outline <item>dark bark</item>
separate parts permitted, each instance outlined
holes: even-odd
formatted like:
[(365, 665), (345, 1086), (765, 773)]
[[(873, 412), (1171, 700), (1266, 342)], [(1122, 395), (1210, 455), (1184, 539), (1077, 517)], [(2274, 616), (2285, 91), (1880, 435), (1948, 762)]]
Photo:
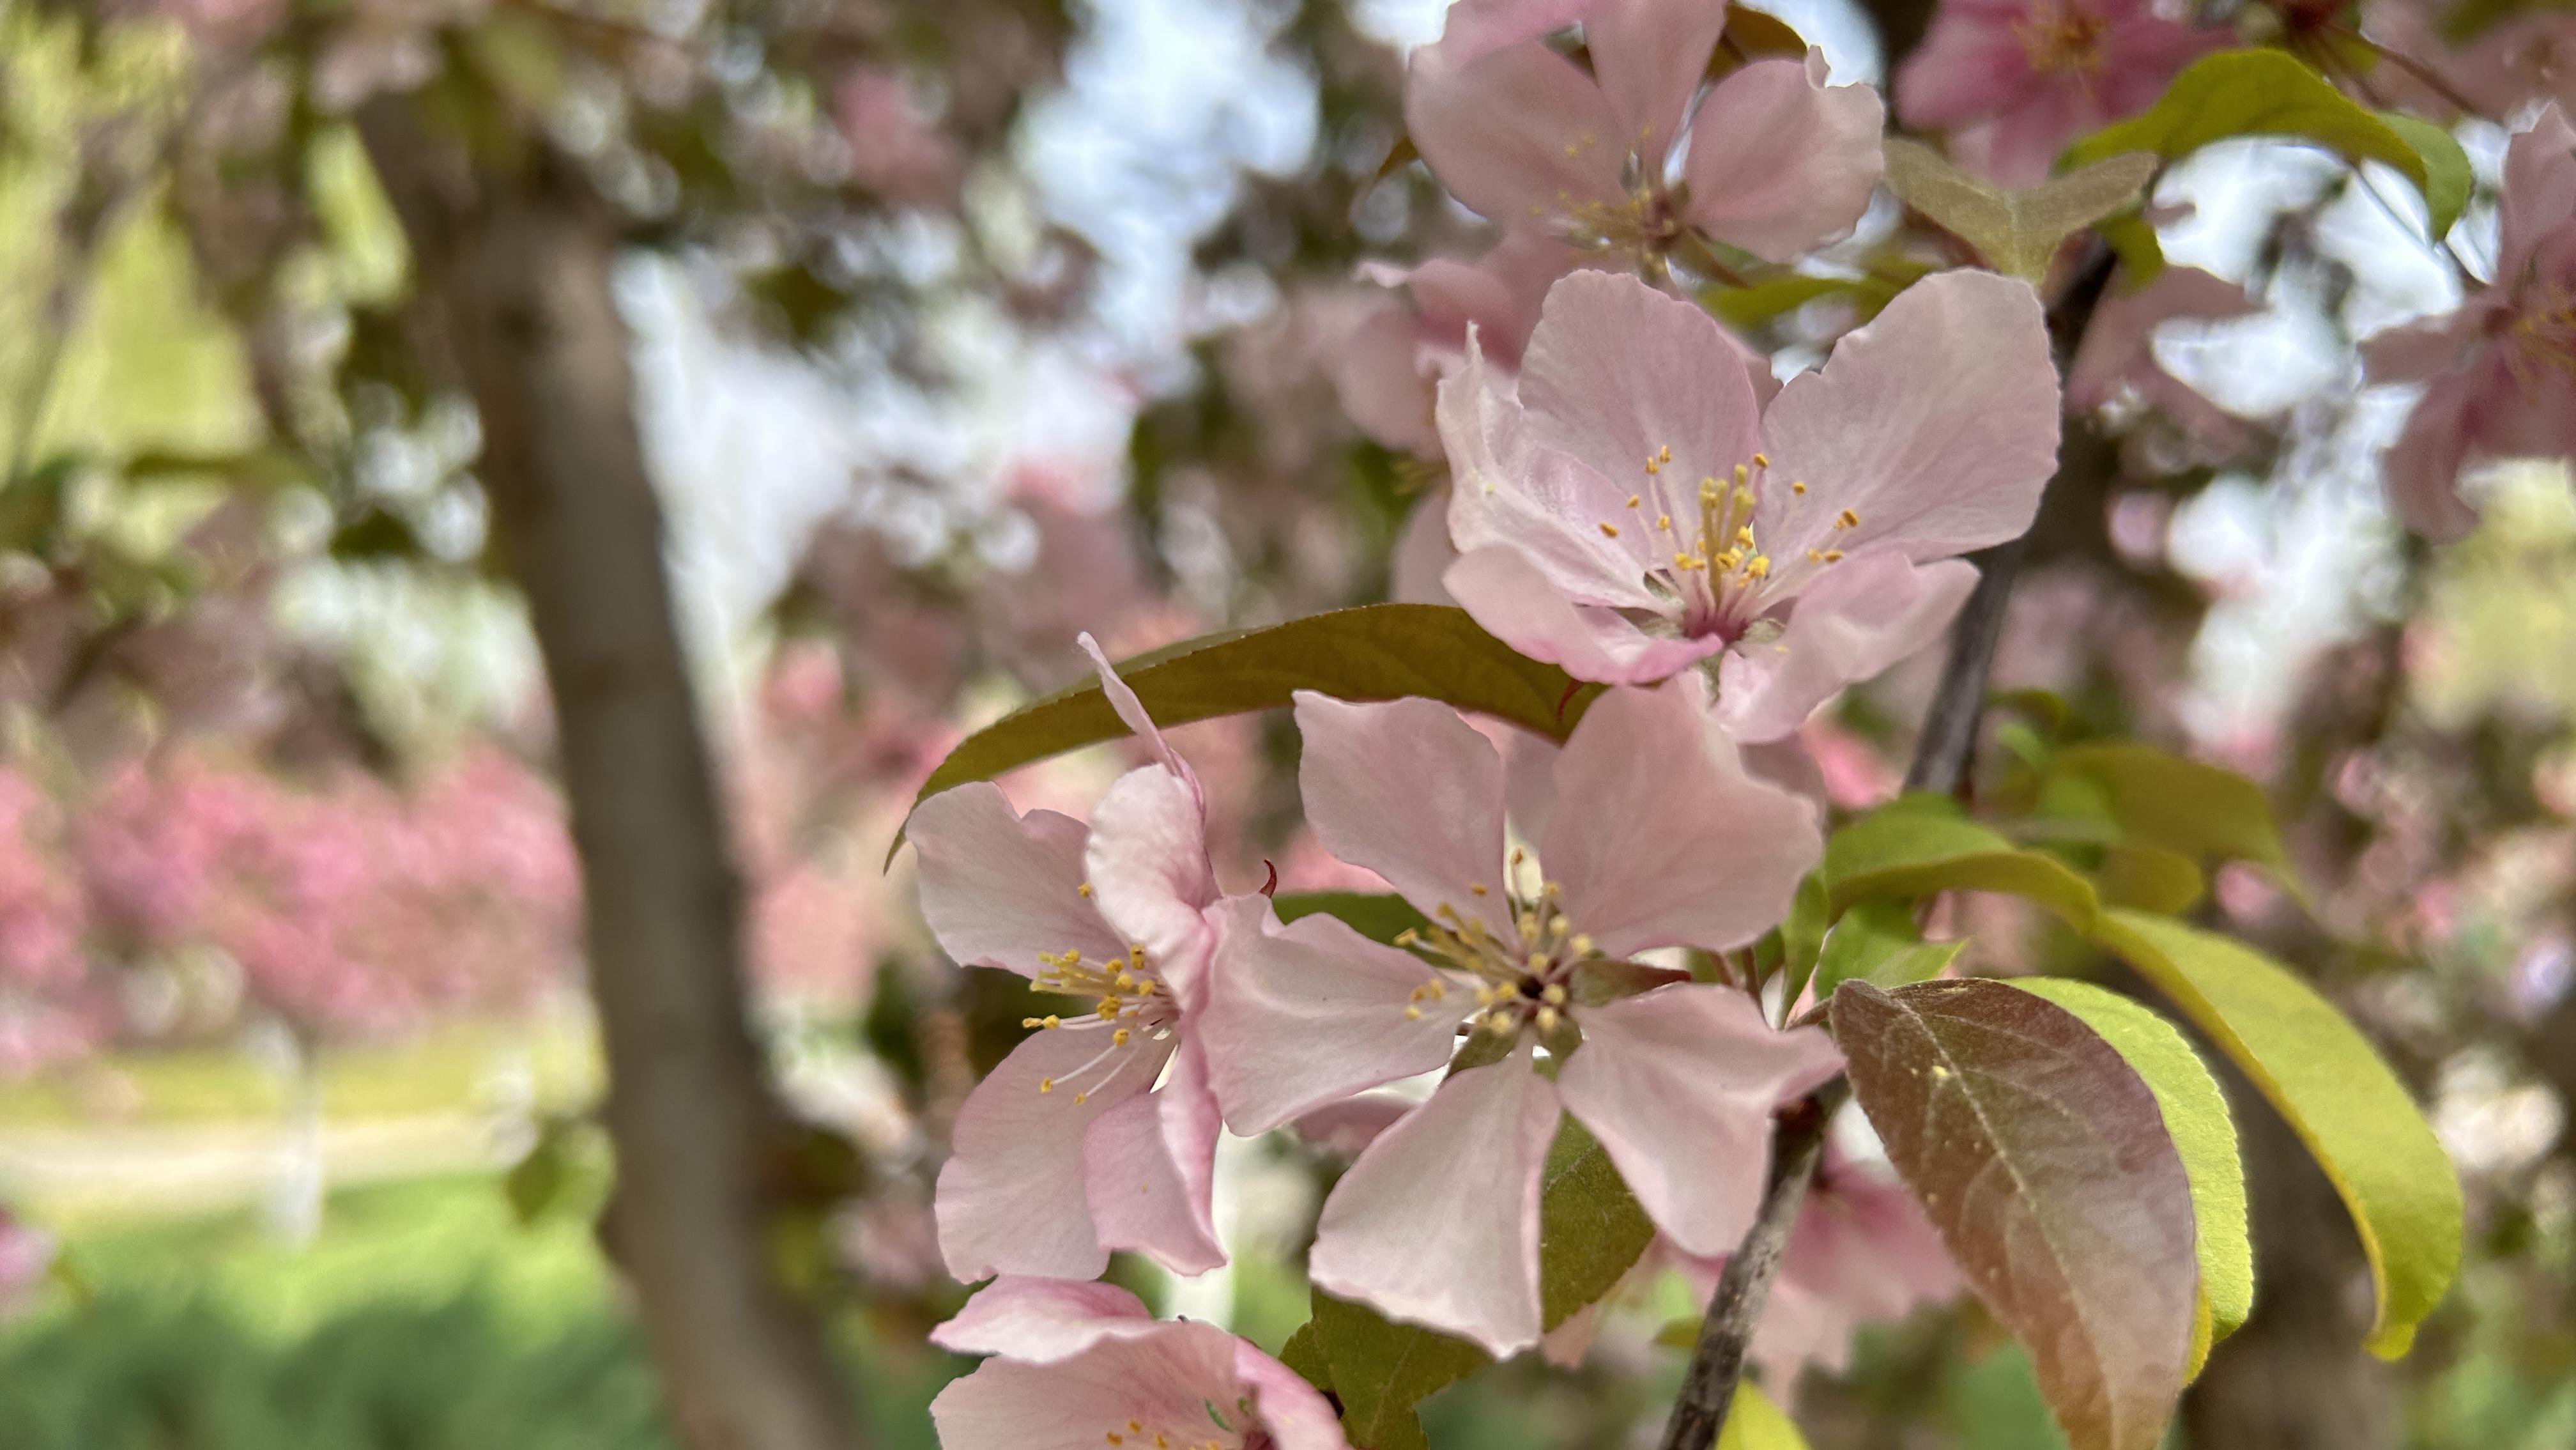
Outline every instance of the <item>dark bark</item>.
[(498, 543), (527, 598), (555, 707), (562, 772), (584, 878), (590, 971), (609, 1067), (605, 1122), (615, 1146), (618, 1182), (604, 1234), (629, 1279), (680, 1436), (695, 1450), (846, 1450), (861, 1443), (852, 1404), (836, 1380), (819, 1322), (771, 1273), (765, 1179), (789, 1127), (744, 1016), (740, 888), (672, 608), (659, 509), (635, 429), (627, 331), (611, 297), (617, 235), (577, 174), (538, 148), (509, 170), (475, 167), (462, 147), (425, 131), (403, 98), (382, 98), (360, 115), (362, 136), (404, 223), (416, 270), (418, 321), (474, 399), (484, 437), (478, 472), (492, 499)]

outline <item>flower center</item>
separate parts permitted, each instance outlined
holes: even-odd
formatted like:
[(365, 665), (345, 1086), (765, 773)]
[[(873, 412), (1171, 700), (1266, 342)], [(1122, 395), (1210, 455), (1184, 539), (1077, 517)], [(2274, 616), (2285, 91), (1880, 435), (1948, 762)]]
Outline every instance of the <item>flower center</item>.
[[(1642, 464), (1646, 485), (1626, 500), (1624, 520), (1603, 520), (1596, 525), (1606, 538), (1626, 543), (1642, 566), (1648, 586), (1671, 601), (1684, 636), (1739, 636), (1771, 600), (1784, 596), (1813, 573), (1844, 558), (1840, 548), (1806, 548), (1803, 559), (1776, 561), (1757, 536), (1756, 515), (1769, 479), (1770, 461), (1761, 453), (1734, 468), (1731, 483), (1705, 475), (1692, 490), (1671, 473), (1671, 448), (1664, 446)], [(1792, 498), (1776, 527), (1785, 528), (1797, 518), (1810, 490), (1804, 481), (1789, 482)], [(1859, 516), (1848, 508), (1837, 515), (1832, 528), (1837, 535), (1859, 525)]]
[[(1453, 985), (1473, 992), (1481, 1010), (1467, 1020), (1475, 1027), (1510, 1035), (1526, 1023), (1551, 1034), (1568, 1015), (1571, 978), (1579, 964), (1602, 957), (1591, 938), (1576, 931), (1558, 907), (1562, 892), (1559, 883), (1542, 879), (1536, 892), (1524, 894), (1508, 879), (1504, 890), (1516, 928), (1509, 938), (1498, 934), (1481, 919), (1442, 903), (1428, 928), (1399, 933), (1394, 944), (1413, 950), (1435, 968), (1434, 975), (1413, 993), (1405, 1017), (1418, 1020), (1423, 1014), (1421, 1002), (1444, 1000)], [(1526, 852), (1514, 850), (1511, 863), (1515, 877), (1526, 861)], [(1489, 895), (1492, 888), (1476, 882), (1468, 889), (1478, 897)]]
[(2066, 0), (2037, 0), (2025, 18), (2013, 21), (2011, 27), (2033, 72), (2045, 76), (2069, 71), (2086, 84), (2105, 67), (2109, 24), (2106, 18)]
[[(1227, 1441), (1214, 1436), (1201, 1439), (1191, 1439), (1188, 1432), (1149, 1427), (1145, 1422), (1132, 1418), (1105, 1432), (1104, 1443), (1111, 1447), (1131, 1447), (1135, 1450), (1228, 1450)], [(1214, 1407), (1209, 1406), (1210, 1419), (1217, 1419)], [(1250, 1450), (1248, 1443), (1242, 1450)]]
[(1085, 961), (1077, 948), (1038, 957), (1045, 967), (1029, 984), (1032, 991), (1097, 1000), (1092, 1010), (1072, 1019), (1053, 1014), (1023, 1018), (1022, 1026), (1051, 1031), (1104, 1032), (1108, 1040), (1097, 1055), (1061, 1077), (1043, 1078), (1039, 1090), (1043, 1094), (1077, 1084), (1073, 1099), (1079, 1106), (1141, 1055), (1139, 1044), (1168, 1042), (1180, 1011), (1166, 983), (1150, 968), (1143, 944), (1131, 944), (1128, 955), (1097, 963)]
[(2553, 381), (2547, 373), (2576, 374), (2576, 295), (2564, 283), (2552, 283), (2536, 305), (2523, 311), (2511, 325), (2513, 348), (2506, 362), (2515, 381), (2528, 393), (2537, 393)]

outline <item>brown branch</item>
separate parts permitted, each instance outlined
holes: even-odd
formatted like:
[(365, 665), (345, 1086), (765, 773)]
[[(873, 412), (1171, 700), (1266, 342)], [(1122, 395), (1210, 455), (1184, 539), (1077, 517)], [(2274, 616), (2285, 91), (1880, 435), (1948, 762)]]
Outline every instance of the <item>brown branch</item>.
[(661, 516), (634, 422), (629, 334), (611, 296), (616, 231), (570, 166), (532, 139), (518, 157), (477, 166), (462, 142), (428, 130), (405, 97), (380, 97), (361, 111), (360, 133), (411, 242), (421, 336), (440, 341), (477, 407), (484, 443), (477, 470), (492, 499), (500, 549), (526, 597), (554, 703), (562, 771), (583, 878), (589, 963), (610, 1079), (603, 1117), (616, 1149), (617, 1184), (602, 1235), (628, 1278), (680, 1438), (696, 1450), (852, 1450), (863, 1443), (852, 1403), (836, 1380), (819, 1321), (772, 1273), (772, 1191), (791, 1123), (771, 1091), (743, 1007), (741, 891), (671, 604)]
[[(1828, 1122), (1848, 1093), (1848, 1080), (1839, 1077), (1781, 1113), (1775, 1136), (1772, 1171), (1756, 1221), (1720, 1276), (1663, 1439), (1663, 1450), (1709, 1450), (1726, 1423), (1751, 1341), (1821, 1152)], [(1906, 781), (1907, 788), (1957, 793), (1965, 786), (1982, 715), (1988, 679), (2009, 595), (2026, 547), (2026, 535), (1980, 553), (1980, 580), (1955, 624), (1944, 670), (1929, 710)], [(2061, 374), (2080, 342), (2111, 276), (2113, 257), (2090, 239), (2065, 293), (2049, 308), (2047, 321)], [(2062, 458), (2054, 492), (2072, 460)]]

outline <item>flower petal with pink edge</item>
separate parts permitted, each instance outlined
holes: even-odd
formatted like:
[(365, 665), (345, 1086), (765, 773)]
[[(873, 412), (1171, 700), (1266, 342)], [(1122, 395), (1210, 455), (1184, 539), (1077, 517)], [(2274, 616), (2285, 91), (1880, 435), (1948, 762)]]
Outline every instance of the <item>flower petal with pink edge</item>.
[(1101, 917), (1147, 951), (1147, 964), (1169, 984), (1184, 1008), (1193, 1007), (1202, 994), (1205, 958), (1214, 938), (1203, 913), (1218, 895), (1207, 850), (1202, 805), (1189, 783), (1160, 766), (1146, 766), (1123, 775), (1099, 802), (1085, 853), (1085, 865)]
[(1452, 911), (1507, 936), (1514, 928), (1503, 894), (1504, 790), (1501, 760), (1491, 744), (1447, 706), (1417, 697), (1367, 705), (1344, 702), (1310, 691), (1298, 691), (1293, 708), (1303, 744), (1298, 780), (1309, 826), (1328, 852), (1346, 862), (1375, 871), (1426, 916)]
[(952, 1277), (968, 1284), (1000, 1273), (1095, 1278), (1108, 1264), (1082, 1193), (1085, 1135), (1093, 1122), (1118, 1104), (1149, 1089), (1170, 1049), (1143, 1042), (1127, 1050), (1111, 1076), (1077, 1100), (1078, 1089), (1063, 1082), (1110, 1044), (1107, 1031), (1040, 1030), (1024, 1041), (970, 1093), (954, 1124), (952, 1154), (939, 1173), (934, 1202), (942, 1253)]
[(1828, 568), (1799, 594), (1783, 632), (1768, 643), (1739, 642), (1720, 663), (1719, 716), (1740, 740), (1753, 744), (1780, 741), (1794, 734), (1815, 709), (1850, 684), (1870, 678), (1939, 640), (1975, 586), (1979, 572), (1964, 560), (1951, 559), (1916, 565), (1892, 547), (1849, 558)]
[(1318, 913), (1281, 925), (1260, 897), (1234, 897), (1217, 907), (1220, 938), (1207, 1007), (1192, 1020), (1193, 1035), (1207, 1048), (1211, 1085), (1228, 1124), (1239, 1134), (1254, 1135), (1361, 1091), (1439, 1068), (1451, 1055), (1456, 1025), (1477, 1009), (1469, 992), (1447, 989), (1419, 958), (1369, 940), (1339, 920)]
[(1692, 124), (1692, 141), (1683, 169), (1690, 188), (1689, 218), (1713, 236), (1772, 262), (1785, 262), (1850, 229), (1866, 209), (1884, 170), (1884, 106), (1875, 89), (1865, 84), (1829, 86), (1822, 51), (1811, 49), (1804, 62), (1780, 58), (1747, 65), (1722, 81), (1704, 102)]
[(1418, 1109), (1372, 1142), (1346, 1173), (1324, 1205), (1309, 1260), (1310, 1280), (1331, 1292), (1369, 1303), (1390, 1317), (1466, 1337), (1501, 1358), (1537, 1343), (1541, 1332), (1539, 1265), (1541, 1171), (1560, 1118), (1556, 1089), (1533, 1070), (1534, 1047), (1526, 1041), (1503, 1061), (1455, 1073)]
[(1093, 637), (1087, 631), (1077, 635), (1077, 644), (1092, 662), (1106, 697), (1121, 720), (1133, 734), (1146, 743), (1162, 766), (1187, 783), (1195, 798), (1201, 795), (1200, 785), (1188, 764), (1166, 741), (1133, 689), (1124, 682)]
[(1665, 679), (1726, 647), (1722, 636), (1713, 634), (1692, 638), (1648, 634), (1615, 610), (1569, 601), (1519, 550), (1488, 546), (1463, 555), (1442, 578), (1447, 590), (1481, 627), (1526, 657), (1558, 665), (1574, 678), (1609, 683), (1649, 683)]
[(2518, 286), (2545, 236), (2566, 224), (2576, 212), (2576, 132), (2555, 102), (2545, 105), (2528, 127), (2516, 134), (2508, 146), (2499, 198), (2499, 243), (2496, 284), (2508, 288)]
[(1533, 417), (1484, 360), (1479, 343), (1471, 338), (1467, 360), (1460, 373), (1439, 386), (1437, 414), (1453, 476), (1448, 519), (1453, 542), (1462, 553), (1503, 546), (1524, 555), (1557, 592), (1584, 603), (1657, 610), (1667, 606), (1644, 582), (1647, 544), (1641, 530), (1604, 532), (1603, 523), (1631, 516), (1626, 501), (1632, 494), (1577, 456), (1537, 444)]
[(1579, 1012), (1584, 1041), (1558, 1075), (1563, 1103), (1599, 1140), (1651, 1219), (1685, 1251), (1707, 1255), (1733, 1249), (1754, 1222), (1769, 1168), (1772, 1114), (1778, 1106), (1822, 1084), (1842, 1068), (1842, 1056), (1819, 1028), (1774, 1031), (1751, 998), (1731, 988), (1681, 983)]
[(1351, 1450), (1338, 1413), (1330, 1403), (1299, 1375), (1252, 1344), (1238, 1340), (1235, 1349), (1235, 1373), (1240, 1384), (1251, 1392), (1256, 1414), (1277, 1450)]
[[(1578, 502), (1590, 512), (1558, 515), (1563, 525), (1600, 540), (1605, 522), (1625, 532), (1615, 539), (1639, 571), (1659, 546), (1649, 525), (1658, 494), (1675, 520), (1696, 517), (1699, 480), (1712, 475), (1723, 478), (1760, 449), (1757, 405), (1739, 347), (1708, 312), (1625, 274), (1583, 270), (1559, 279), (1550, 290), (1523, 362), (1517, 394), (1534, 444), (1578, 459), (1608, 482), (1609, 490)], [(1646, 497), (1644, 514), (1623, 507), (1630, 494)]]
[(2436, 542), (2460, 539), (2474, 527), (2478, 515), (2459, 491), (2459, 477), (2473, 450), (2466, 423), (2478, 380), (2473, 372), (2463, 371), (2437, 378), (2419, 399), (2402, 433), (2382, 457), (2389, 507), (2409, 529)]
[(919, 857), (919, 893), (923, 915), (942, 948), (959, 964), (997, 967), (1034, 977), (1044, 968), (1038, 957), (1075, 949), (1097, 961), (1122, 954), (1127, 947), (1084, 895), (1086, 826), (1054, 811), (1036, 810), (1018, 816), (999, 787), (977, 781), (939, 793), (915, 808), (905, 830)]
[(1657, 690), (1615, 689), (1595, 699), (1557, 759), (1555, 805), (1538, 846), (1546, 876), (1561, 886), (1563, 909), (1574, 930), (1591, 936), (1601, 952), (1614, 958), (1657, 947), (1686, 945), (1721, 951), (1750, 942), (1787, 915), (1798, 881), (1821, 857), (1822, 843), (1812, 806), (1745, 773), (1733, 743), (1697, 703), (1693, 681), (1676, 681)]
[(1295, 1118), (1291, 1126), (1301, 1140), (1322, 1151), (1346, 1157), (1354, 1156), (1419, 1104), (1394, 1092), (1369, 1092), (1315, 1109)]
[(1152, 1324), (1151, 1332), (1105, 1339), (1070, 1357), (1039, 1364), (995, 1357), (942, 1391), (930, 1408), (943, 1450), (1101, 1450), (1112, 1432), (1151, 1445), (1158, 1436), (1174, 1447), (1205, 1443), (1212, 1428), (1207, 1407), (1220, 1404), (1231, 1415), (1244, 1389), (1235, 1369), (1236, 1339), (1213, 1325), (1186, 1322)]
[(928, 1335), (933, 1344), (960, 1354), (1001, 1355), (1023, 1361), (1046, 1362), (1081, 1352), (1105, 1336), (1133, 1334), (1154, 1327), (1153, 1315), (1134, 1294), (1115, 1285), (1097, 1281), (1012, 1275), (1001, 1277), (972, 1296), (958, 1313)]
[(1621, 124), (1620, 134), (1627, 145), (1647, 159), (1647, 170), (1660, 180), (1662, 159), (1678, 140), (1683, 117), (1715, 50), (1727, 19), (1727, 5), (1701, 0), (1594, 0), (1583, 16), (1584, 40), (1598, 83)]
[(1207, 1071), (1198, 1040), (1186, 1036), (1180, 1040), (1167, 1081), (1151, 1092), (1126, 1098), (1092, 1123), (1085, 1136), (1083, 1163), (1086, 1197), (1099, 1243), (1106, 1249), (1142, 1251), (1176, 1274), (1193, 1275), (1221, 1267), (1227, 1258), (1214, 1230), (1211, 1203), (1214, 1151), (1219, 1128), (1217, 1105), (1207, 1086)]
[(1408, 72), (1403, 105), (1408, 131), (1435, 175), (1461, 203), (1503, 226), (1545, 226), (1584, 205), (1623, 209), (1627, 204), (1622, 175), (1627, 153), (1620, 123), (1593, 80), (1568, 59), (1539, 41), (1523, 41), (1458, 65), (1438, 44), (1415, 53)]
[[(1915, 561), (1945, 557), (2017, 537), (2028, 528), (2055, 464), (2059, 440), (2059, 387), (2037, 294), (2024, 282), (1984, 272), (1952, 271), (1922, 280), (1899, 295), (1875, 320), (1840, 340), (1823, 368), (1789, 380), (1763, 419), (1775, 482), (1806, 481), (1806, 497), (1779, 486), (1764, 488), (1755, 520), (1762, 547), (1773, 559), (1796, 560), (1812, 547), (1856, 553), (1869, 544), (1893, 544)], [(1855, 525), (1836, 527), (1844, 510), (1857, 517)]]

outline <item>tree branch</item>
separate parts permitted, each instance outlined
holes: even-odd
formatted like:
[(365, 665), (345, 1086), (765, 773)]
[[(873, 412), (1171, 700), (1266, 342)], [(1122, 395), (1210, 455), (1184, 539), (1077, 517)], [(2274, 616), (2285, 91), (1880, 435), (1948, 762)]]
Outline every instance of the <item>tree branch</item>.
[(615, 231), (570, 165), (535, 143), (514, 165), (475, 166), (463, 145), (423, 127), (406, 98), (383, 96), (361, 110), (360, 133), (410, 239), (423, 336), (440, 339), (476, 404), (485, 444), (477, 468), (492, 498), (500, 548), (526, 597), (554, 703), (562, 771), (583, 878), (590, 973), (609, 1070), (604, 1118), (616, 1151), (617, 1184), (602, 1234), (627, 1275), (680, 1438), (696, 1450), (850, 1450), (864, 1443), (816, 1318), (771, 1272), (771, 1186), (790, 1131), (745, 1018), (740, 953), (742, 898), (665, 578), (662, 518), (635, 426), (628, 334), (611, 292)]
[[(1831, 1116), (1848, 1094), (1848, 1080), (1839, 1077), (1781, 1113), (1775, 1135), (1772, 1171), (1756, 1221), (1720, 1276), (1662, 1442), (1663, 1450), (1710, 1450), (1728, 1417), (1750, 1343), (1817, 1164)], [(1957, 793), (1966, 785), (2008, 597), (2026, 548), (2026, 535), (1979, 553), (1980, 579), (1955, 624), (1941, 679), (1933, 697), (1906, 780), (1907, 788)], [(2114, 259), (2098, 242), (2090, 239), (2066, 291), (2047, 311), (2052, 347), (2062, 376), (2108, 283)], [(2049, 482), (2051, 492), (2065, 475), (2067, 460), (2061, 458), (2060, 475)]]

